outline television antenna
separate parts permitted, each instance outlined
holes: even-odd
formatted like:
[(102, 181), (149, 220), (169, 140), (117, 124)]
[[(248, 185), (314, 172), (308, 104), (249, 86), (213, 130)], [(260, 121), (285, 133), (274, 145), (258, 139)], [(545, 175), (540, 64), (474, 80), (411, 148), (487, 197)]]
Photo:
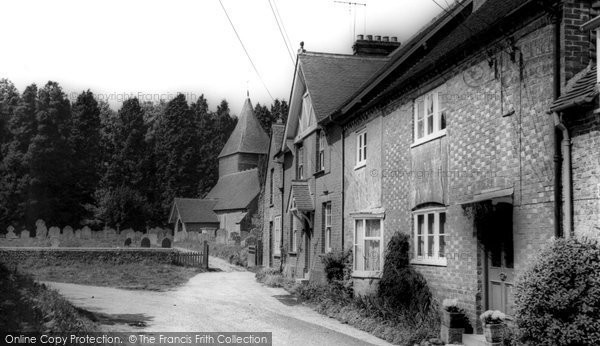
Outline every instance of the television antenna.
[(351, 13), (351, 16), (354, 8), (353, 19), (353, 39), (357, 38), (356, 37), (356, 7), (360, 6), (364, 7), (364, 18), (363, 22), (364, 26), (363, 31), (364, 29), (364, 34), (366, 34), (366, 9), (367, 3), (345, 1), (335, 0), (334, 0), (334, 4), (335, 3), (345, 4), (348, 5), (350, 15)]

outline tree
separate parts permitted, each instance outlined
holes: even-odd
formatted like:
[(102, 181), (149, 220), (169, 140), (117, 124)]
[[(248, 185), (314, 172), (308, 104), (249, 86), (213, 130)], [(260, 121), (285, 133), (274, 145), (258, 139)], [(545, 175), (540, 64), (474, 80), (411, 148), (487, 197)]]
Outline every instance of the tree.
[(78, 223), (77, 215), (82, 215), (81, 206), (74, 197), (73, 189), (72, 168), (70, 160), (71, 154), (67, 139), (70, 134), (70, 104), (57, 82), (48, 82), (38, 93), (36, 108), (36, 115), (37, 129), (28, 150), (27, 159), (31, 176), (31, 192), (29, 202), (29, 214), (35, 219), (40, 218), (51, 224), (61, 225)]
[(266, 106), (263, 106), (259, 103), (257, 103), (254, 108), (254, 113), (264, 131), (268, 134), (270, 134), (271, 128), (272, 123), (275, 121), (271, 112)]
[(4, 78), (0, 80), (0, 161), (2, 160), (4, 152), (4, 144), (8, 143), (11, 138), (11, 134), (9, 130), (9, 123), (15, 109), (19, 101), (19, 95), (18, 91), (12, 82)]
[(275, 122), (279, 119), (281, 119), (282, 123), (285, 124), (287, 120), (288, 110), (289, 112), (289, 106), (285, 100), (283, 100), (275, 99), (275, 100), (271, 106), (271, 110), (270, 110), (273, 117), (273, 121)]
[(167, 214), (172, 202), (175, 197), (197, 197), (198, 191), (198, 185), (201, 178), (198, 168), (198, 164), (202, 159), (199, 148), (201, 141), (197, 127), (199, 123), (196, 119), (196, 115), (191, 111), (183, 94), (180, 94), (167, 104), (157, 132), (156, 147), (156, 158), (157, 178), (162, 192), (161, 195), (163, 214)]
[(71, 166), (72, 170), (74, 199), (83, 207), (78, 210), (86, 212), (79, 215), (73, 215), (80, 220), (88, 219), (91, 215), (92, 207), (95, 204), (94, 193), (100, 178), (100, 170), (101, 138), (100, 129), (101, 125), (100, 114), (100, 108), (92, 92), (89, 90), (80, 94), (77, 99), (72, 108), (72, 117), (71, 132), (69, 138), (69, 142), (71, 155)]

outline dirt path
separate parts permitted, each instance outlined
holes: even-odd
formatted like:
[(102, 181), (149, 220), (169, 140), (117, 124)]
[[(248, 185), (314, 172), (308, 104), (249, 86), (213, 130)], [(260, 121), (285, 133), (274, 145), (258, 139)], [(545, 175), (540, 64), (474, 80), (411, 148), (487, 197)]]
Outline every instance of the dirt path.
[(59, 283), (48, 283), (76, 305), (90, 311), (122, 318), (145, 321), (146, 326), (141, 328), (124, 324), (106, 326), (106, 330), (123, 331), (138, 331), (142, 330), (156, 332), (180, 331), (201, 332), (213, 331), (217, 332), (236, 331), (259, 332), (273, 332), (273, 345), (363, 345), (367, 344), (388, 345), (385, 341), (317, 313), (305, 306), (297, 305), (285, 290), (266, 287), (255, 281), (254, 274), (229, 264), (222, 260), (210, 257), (211, 268), (218, 268), (223, 271), (198, 274), (185, 285), (175, 290), (166, 292), (132, 291), (101, 287)]

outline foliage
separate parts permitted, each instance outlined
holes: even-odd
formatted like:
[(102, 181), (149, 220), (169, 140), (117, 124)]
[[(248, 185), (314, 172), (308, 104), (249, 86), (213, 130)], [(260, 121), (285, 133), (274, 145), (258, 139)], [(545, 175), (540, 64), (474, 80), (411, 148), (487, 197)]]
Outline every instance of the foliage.
[(53, 290), (49, 290), (45, 285), (37, 283), (30, 277), (8, 269), (4, 264), (0, 263), (0, 311), (0, 330), (5, 331), (34, 332), (50, 333), (57, 332), (92, 332), (98, 330), (98, 326), (81, 314), (66, 300)]
[(442, 303), (442, 306), (445, 311), (452, 313), (458, 313), (460, 312), (460, 308), (458, 306), (458, 300), (456, 299), (444, 299)]
[(108, 224), (117, 226), (121, 229), (131, 228), (140, 230), (145, 228), (148, 211), (148, 206), (145, 200), (139, 192), (129, 187), (121, 186), (101, 193), (100, 201), (101, 209), (99, 209), (100, 217)]
[(515, 289), (516, 321), (521, 333), (523, 341), (529, 344), (544, 345), (584, 345), (600, 344), (600, 246), (595, 241), (572, 239), (559, 239), (551, 242), (538, 256), (532, 265), (517, 281)]
[(386, 302), (391, 308), (406, 312), (415, 316), (419, 319), (423, 319), (430, 315), (434, 309), (433, 304), (433, 297), (431, 292), (428, 287), (425, 279), (409, 265), (409, 256), (410, 240), (408, 235), (401, 233), (395, 233), (388, 244), (385, 256), (384, 267), (378, 291), (378, 296)]
[(351, 279), (352, 263), (352, 250), (348, 250), (344, 251), (340, 250), (336, 250), (328, 253), (323, 256), (322, 259), (324, 265), (324, 269), (326, 276), (328, 282), (337, 281), (348, 281)]
[(503, 323), (506, 318), (505, 314), (498, 310), (487, 310), (480, 315), (480, 319), (482, 323), (482, 325), (491, 324), (498, 324)]

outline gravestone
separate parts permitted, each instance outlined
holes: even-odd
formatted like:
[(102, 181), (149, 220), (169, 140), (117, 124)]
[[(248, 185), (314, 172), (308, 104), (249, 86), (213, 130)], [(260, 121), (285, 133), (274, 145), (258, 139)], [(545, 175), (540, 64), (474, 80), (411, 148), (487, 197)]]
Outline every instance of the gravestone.
[(164, 238), (167, 234), (165, 230), (158, 228), (157, 229), (157, 238), (160, 239)]
[(78, 229), (74, 231), (74, 237), (78, 239), (81, 239), (82, 235), (82, 233), (81, 229)]
[(48, 237), (51, 238), (56, 238), (60, 237), (61, 233), (61, 232), (60, 228), (56, 227), (50, 227), (49, 231), (48, 232)]
[(60, 241), (58, 237), (52, 237), (50, 243), (51, 243), (51, 247), (54, 248), (58, 248), (60, 244)]
[(126, 247), (130, 247), (132, 243), (132, 239), (130, 238), (126, 238), (124, 242), (124, 246)]
[(30, 232), (27, 230), (22, 230), (20, 234), (20, 238), (22, 239), (26, 239), (30, 238)]
[(161, 242), (161, 247), (164, 248), (171, 248), (171, 240), (168, 238), (163, 238)]
[(134, 240), (138, 241), (142, 238), (143, 234), (141, 231), (136, 231), (134, 235)]
[(141, 247), (145, 248), (149, 248), (151, 245), (150, 239), (147, 237), (143, 237), (141, 240)]
[(73, 237), (73, 228), (70, 226), (65, 226), (63, 229), (62, 233), (62, 237), (66, 239), (74, 238)]
[(126, 238), (129, 238), (133, 240), (135, 237), (135, 233), (132, 229), (128, 228), (130, 229), (123, 230), (122, 233), (124, 233)]
[(7, 231), (6, 238), (10, 240), (18, 238), (14, 232), (14, 227), (11, 225), (10, 224), (7, 228)]
[(41, 239), (46, 238), (48, 231), (46, 225), (44, 221), (40, 219), (39, 218), (36, 222), (36, 238), (37, 238)]
[(81, 239), (91, 239), (92, 237), (92, 232), (89, 226), (84, 226), (81, 232)]
[(150, 240), (151, 244), (157, 246), (158, 244), (158, 239), (156, 234), (148, 234), (146, 237)]

